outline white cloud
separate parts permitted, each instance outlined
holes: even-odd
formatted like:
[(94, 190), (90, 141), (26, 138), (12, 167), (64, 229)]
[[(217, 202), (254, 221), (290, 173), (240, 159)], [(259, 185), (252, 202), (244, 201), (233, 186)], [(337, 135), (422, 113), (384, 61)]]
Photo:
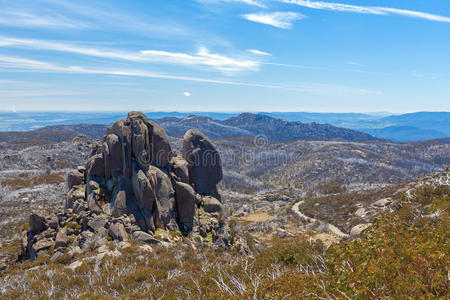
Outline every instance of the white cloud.
[(410, 17), (426, 19), (428, 20), (440, 22), (450, 22), (450, 17), (447, 17), (433, 14), (415, 11), (401, 9), (382, 7), (377, 7), (375, 8), (379, 10), (387, 13), (401, 15)]
[(326, 2), (317, 1), (299, 0), (278, 0), (281, 2), (300, 5), (301, 6), (316, 9), (332, 10), (341, 11), (361, 13), (370, 14), (383, 14), (383, 13), (373, 8), (369, 7), (365, 7), (345, 4)]
[(244, 71), (257, 71), (260, 65), (258, 61), (246, 58), (231, 57), (219, 54), (211, 53), (206, 47), (200, 47), (196, 54), (183, 53), (155, 50), (145, 50), (138, 52), (131, 52), (106, 49), (98, 49), (90, 47), (82, 46), (65, 42), (58, 42), (30, 39), (9, 38), (0, 36), (0, 47), (25, 48), (56, 51), (73, 53), (110, 59), (115, 59), (139, 62), (165, 63), (198, 66), (206, 66), (217, 70), (229, 72)]
[(201, 3), (208, 4), (214, 4), (227, 2), (228, 3), (234, 2), (235, 3), (242, 3), (250, 5), (259, 7), (263, 8), (267, 7), (261, 2), (263, 1), (253, 0), (198, 0), (196, 1)]
[(51, 63), (33, 60), (17, 57), (0, 56), (0, 68), (3, 68), (3, 72), (7, 71), (11, 72), (18, 71), (57, 73), (82, 74), (112, 75), (119, 76), (142, 77), (147, 78), (188, 81), (224, 85), (240, 86), (262, 88), (276, 89), (289, 91), (304, 92), (320, 94), (330, 94), (334, 95), (339, 94), (365, 95), (372, 94), (380, 94), (380, 92), (371, 90), (351, 87), (316, 84), (300, 83), (293, 86), (289, 86), (281, 84), (261, 83), (226, 80), (220, 80), (207, 78), (184, 76), (175, 75), (171, 74), (155, 73), (147, 71), (137, 70), (128, 70), (124, 69), (120, 70), (96, 69), (88, 68), (80, 66), (59, 66)]
[(32, 28), (41, 27), (45, 28), (74, 29), (84, 29), (92, 27), (88, 22), (79, 21), (68, 18), (62, 15), (58, 15), (38, 14), (31, 11), (9, 10), (2, 10), (0, 13), (0, 25), (11, 27), (19, 27)]
[(261, 63), (264, 65), (276, 66), (280, 67), (295, 68), (307, 70), (318, 70), (322, 71), (343, 72), (348, 72), (353, 73), (368, 74), (385, 75), (389, 75), (389, 73), (383, 72), (374, 72), (357, 69), (347, 69), (333, 68), (327, 67), (309, 66), (305, 65), (289, 64), (284, 63), (266, 62)]
[(110, 1), (97, 2), (93, 5), (85, 1), (49, 0), (16, 1), (0, 0), (0, 25), (11, 27), (38, 28), (45, 28), (55, 30), (74, 30), (97, 29), (118, 32), (128, 31), (135, 35), (140, 35), (152, 37), (168, 37), (191, 38), (200, 34), (192, 28), (188, 28), (177, 21), (166, 16), (158, 18), (153, 15), (150, 21), (147, 14), (132, 13), (126, 8), (119, 8)]
[(264, 7), (266, 6), (259, 1), (251, 0), (228, 0), (228, 2), (232, 1), (236, 2), (240, 2), (260, 7)]
[(277, 0), (277, 1), (285, 3), (293, 4), (314, 9), (329, 10), (347, 12), (351, 12), (363, 14), (386, 15), (401, 15), (410, 17), (426, 19), (428, 20), (442, 22), (450, 22), (450, 17), (447, 17), (433, 14), (409, 10), (399, 9), (386, 7), (366, 6), (351, 5), (347, 4), (327, 2), (318, 1), (300, 0)]
[(211, 53), (206, 47), (200, 47), (197, 53), (193, 55), (189, 54), (155, 50), (145, 50), (140, 52), (146, 60), (189, 65), (200, 65), (209, 66), (215, 69), (223, 71), (233, 71), (254, 70), (258, 70), (260, 63), (253, 60), (228, 57), (220, 54)]
[(254, 49), (248, 49), (247, 51), (254, 54), (258, 55), (267, 56), (272, 56), (272, 54), (267, 52), (262, 51)]
[(292, 27), (292, 22), (296, 20), (302, 19), (306, 17), (302, 14), (293, 12), (273, 12), (269, 13), (261, 12), (262, 13), (248, 14), (242, 15), (242, 17), (250, 21), (256, 22), (273, 26), (279, 28), (288, 29)]
[(352, 61), (347, 61), (346, 63), (350, 65), (359, 66), (364, 66), (362, 64)]
[(184, 94), (183, 92), (184, 96), (189, 97), (192, 95), (190, 92), (184, 92)]
[(112, 50), (107, 50), (91, 48), (83, 46), (72, 44), (68, 42), (55, 42), (42, 40), (32, 39), (11, 38), (5, 37), (0, 36), (0, 47), (14, 47), (56, 51), (73, 53), (104, 58), (118, 59), (134, 61), (143, 61), (142, 57), (138, 54), (134, 53), (130, 53)]

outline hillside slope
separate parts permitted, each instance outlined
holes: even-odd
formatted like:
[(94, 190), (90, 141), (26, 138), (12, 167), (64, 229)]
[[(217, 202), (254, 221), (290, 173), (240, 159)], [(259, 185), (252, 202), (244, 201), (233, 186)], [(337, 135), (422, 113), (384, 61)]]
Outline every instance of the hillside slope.
[(361, 131), (365, 132), (377, 137), (381, 137), (389, 139), (393, 141), (400, 142), (421, 141), (434, 139), (438, 139), (447, 136), (442, 132), (431, 129), (423, 129), (411, 126), (388, 126), (388, 127), (377, 129), (361, 129)]
[(336, 127), (328, 124), (305, 123), (289, 121), (275, 118), (262, 114), (243, 113), (241, 115), (227, 119), (222, 123), (227, 125), (232, 126), (250, 131), (255, 135), (264, 135), (271, 141), (277, 141), (282, 142), (300, 140), (334, 140), (357, 141), (361, 142), (370, 141), (374, 141), (381, 140), (368, 134), (348, 129)]

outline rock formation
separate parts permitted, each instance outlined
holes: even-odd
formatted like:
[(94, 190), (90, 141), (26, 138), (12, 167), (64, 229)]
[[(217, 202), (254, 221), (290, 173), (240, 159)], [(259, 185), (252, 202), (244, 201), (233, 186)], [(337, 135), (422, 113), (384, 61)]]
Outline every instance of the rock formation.
[(197, 130), (190, 130), (184, 135), (183, 157), (172, 151), (167, 134), (159, 125), (151, 121), (141, 112), (130, 112), (127, 118), (118, 121), (108, 128), (101, 144), (94, 146), (85, 166), (69, 172), (67, 181), (69, 189), (67, 196), (65, 211), (50, 217), (35, 215), (30, 216), (30, 230), (22, 235), (22, 257), (36, 257), (40, 251), (45, 251), (52, 247), (65, 251), (70, 245), (70, 236), (75, 234), (77, 247), (83, 248), (88, 244), (99, 246), (106, 242), (107, 238), (118, 241), (125, 241), (130, 237), (143, 242), (160, 244), (165, 242), (158, 238), (158, 229), (179, 232), (185, 235), (189, 234), (204, 243), (215, 244), (224, 247), (228, 246), (228, 228), (223, 221), (223, 209), (217, 187), (222, 177), (222, 163), (218, 152), (213, 144), (207, 137)]

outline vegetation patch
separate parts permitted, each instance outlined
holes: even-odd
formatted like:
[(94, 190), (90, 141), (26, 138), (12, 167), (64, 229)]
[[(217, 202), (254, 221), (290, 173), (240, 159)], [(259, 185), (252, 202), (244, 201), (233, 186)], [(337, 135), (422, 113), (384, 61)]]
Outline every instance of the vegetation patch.
[(26, 174), (22, 174), (16, 177), (8, 177), (0, 183), (3, 186), (9, 186), (15, 188), (13, 189), (31, 188), (38, 185), (47, 184), (54, 184), (64, 182), (64, 172), (59, 172), (53, 173), (47, 172), (34, 176), (26, 176)]

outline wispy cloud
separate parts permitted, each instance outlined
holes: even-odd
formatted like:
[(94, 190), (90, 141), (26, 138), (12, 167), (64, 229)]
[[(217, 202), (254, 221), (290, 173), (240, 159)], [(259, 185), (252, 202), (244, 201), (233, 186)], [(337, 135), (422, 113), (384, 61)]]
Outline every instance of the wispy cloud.
[(284, 63), (266, 62), (261, 63), (264, 65), (268, 65), (280, 67), (294, 68), (308, 70), (330, 71), (335, 72), (341, 72), (358, 73), (362, 74), (381, 75), (390, 75), (389, 73), (383, 72), (375, 72), (356, 69), (347, 69), (333, 68), (327, 67), (309, 66), (305, 65), (289, 64)]
[(41, 97), (64, 96), (75, 96), (86, 95), (89, 93), (85, 92), (74, 91), (60, 90), (45, 90), (41, 91), (31, 90), (27, 91), (21, 90), (6, 90), (0, 89), (3, 98), (18, 98)]
[(84, 29), (92, 27), (88, 22), (76, 20), (71, 19), (61, 14), (55, 15), (41, 14), (37, 14), (31, 11), (23, 10), (2, 10), (0, 13), (0, 25), (11, 27), (41, 28), (76, 29)]
[(262, 3), (264, 2), (257, 0), (195, 0), (198, 2), (206, 4), (228, 3), (243, 3), (245, 4), (259, 7), (263, 8), (267, 7)]
[(292, 22), (296, 20), (302, 19), (306, 17), (302, 14), (293, 12), (269, 12), (271, 13), (259, 12), (261, 13), (249, 14), (245, 14), (241, 16), (250, 21), (270, 25), (279, 28), (286, 29), (290, 29), (292, 26)]
[(254, 54), (258, 55), (267, 56), (272, 56), (272, 54), (267, 52), (262, 51), (254, 49), (248, 49), (247, 51)]
[(357, 62), (353, 61), (347, 61), (346, 63), (350, 65), (359, 66), (363, 66), (363, 65)]
[(116, 6), (112, 5), (107, 2), (96, 2), (94, 5), (81, 1), (39, 0), (34, 0), (30, 1), (3, 1), (0, 13), (0, 25), (9, 27), (32, 28), (43, 28), (55, 30), (83, 30), (88, 29), (127, 32), (137, 35), (156, 37), (154, 36), (191, 37), (196, 35), (195, 29), (188, 28), (177, 21), (167, 17), (163, 19), (153, 15), (151, 21), (148, 20), (148, 15), (142, 15), (128, 11), (126, 8), (120, 9)]
[(378, 94), (381, 92), (366, 89), (320, 84), (299, 83), (295, 85), (291, 86), (281, 84), (261, 83), (226, 80), (220, 80), (207, 78), (175, 75), (171, 74), (155, 73), (147, 71), (137, 70), (113, 70), (88, 68), (80, 66), (60, 66), (55, 64), (18, 57), (0, 56), (0, 67), (5, 71), (13, 72), (14, 71), (44, 72), (55, 73), (84, 74), (108, 75), (137, 77), (197, 82), (213, 84), (263, 88), (276, 89), (290, 91), (337, 95), (338, 94), (366, 95), (373, 94)]
[(145, 50), (140, 52), (146, 60), (153, 61), (191, 65), (200, 65), (209, 66), (218, 70), (224, 71), (228, 71), (257, 70), (260, 64), (259, 62), (253, 60), (228, 57), (220, 54), (211, 53), (206, 47), (200, 47), (197, 53), (193, 55), (189, 54), (155, 50)]
[(434, 80), (438, 78), (438, 75), (436, 74), (430, 73), (426, 73), (414, 70), (411, 73), (412, 76), (416, 78), (427, 79)]
[(196, 53), (194, 54), (156, 50), (143, 50), (139, 52), (134, 52), (106, 49), (98, 49), (65, 42), (59, 42), (31, 39), (23, 39), (4, 37), (0, 37), (0, 47), (5, 47), (47, 50), (74, 53), (89, 56), (111, 59), (125, 60), (129, 61), (177, 64), (195, 66), (205, 66), (213, 69), (227, 72), (248, 71), (257, 71), (260, 65), (258, 61), (243, 57), (232, 57), (210, 52), (206, 47), (200, 47)]
[(251, 0), (227, 0), (227, 2), (240, 2), (245, 3), (249, 5), (252, 5), (264, 8), (265, 6), (261, 1)]
[(442, 22), (450, 22), (450, 17), (442, 16), (434, 14), (427, 13), (416, 11), (400, 9), (383, 7), (376, 7), (376, 10), (377, 9), (384, 12), (388, 14), (394, 14), (401, 15), (409, 17), (425, 19), (433, 21)]
[(327, 10), (346, 12), (350, 12), (363, 14), (384, 15), (400, 15), (410, 17), (425, 19), (433, 21), (442, 22), (450, 22), (450, 17), (442, 16), (434, 14), (410, 10), (391, 8), (387, 7), (367, 6), (363, 6), (353, 5), (338, 3), (318, 1), (298, 0), (277, 0), (280, 2), (286, 3), (293, 4), (314, 9)]

